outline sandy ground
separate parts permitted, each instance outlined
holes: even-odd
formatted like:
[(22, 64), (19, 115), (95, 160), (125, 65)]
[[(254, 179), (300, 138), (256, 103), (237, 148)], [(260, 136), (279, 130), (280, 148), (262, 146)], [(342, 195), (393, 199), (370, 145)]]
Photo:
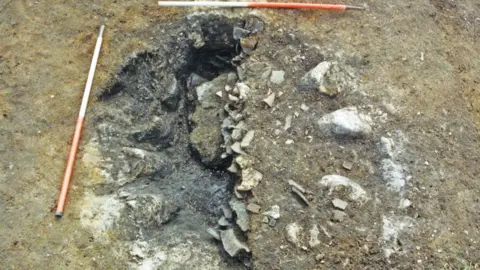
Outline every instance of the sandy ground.
[[(120, 269), (126, 264), (115, 258), (115, 248), (91, 242), (91, 233), (83, 230), (79, 221), (80, 203), (89, 184), (89, 168), (77, 164), (64, 219), (56, 220), (53, 213), (73, 129), (99, 25), (106, 20), (107, 29), (93, 88), (101, 87), (112, 74), (116, 73), (124, 58), (135, 52), (149, 48), (152, 37), (148, 30), (151, 25), (183, 17), (185, 11), (174, 9), (159, 9), (154, 2), (131, 1), (127, 3), (112, 1), (100, 1), (95, 4), (66, 1), (54, 4), (46, 1), (5, 1), (0, 4), (0, 203), (0, 260), (6, 269)], [(395, 261), (397, 267), (407, 269), (438, 268), (470, 269), (479, 265), (480, 255), (476, 247), (480, 238), (477, 225), (479, 217), (478, 160), (478, 130), (480, 114), (478, 66), (480, 61), (478, 50), (480, 5), (472, 1), (429, 0), (396, 2), (366, 1), (368, 12), (339, 14), (305, 11), (263, 11), (271, 35), (275, 29), (295, 29), (321, 47), (357, 55), (369, 61), (362, 73), (362, 84), (380, 99), (373, 103), (381, 104), (384, 98), (390, 100), (400, 112), (385, 130), (401, 129), (410, 136), (409, 165), (416, 180), (415, 185), (420, 191), (411, 195), (416, 213), (428, 220), (415, 236), (423, 251), (405, 261)], [(287, 149), (270, 153), (280, 158), (276, 164), (295, 162), (294, 156), (302, 149), (293, 151)], [(322, 173), (312, 170), (296, 176), (305, 183), (326, 173), (333, 173), (332, 164), (324, 167)], [(273, 119), (259, 115), (255, 123), (266, 131)], [(259, 188), (259, 196), (266, 202), (272, 201), (265, 189)], [(375, 269), (384, 269), (383, 261), (364, 264)], [(292, 96), (291, 105), (302, 102), (301, 98)], [(254, 152), (268, 154), (268, 149), (259, 148)], [(339, 101), (339, 106), (349, 105), (350, 100)], [(268, 48), (259, 48), (260, 52), (268, 54)], [(279, 60), (278, 68), (288, 70)], [(267, 175), (271, 168), (261, 168)], [(358, 270), (359, 265), (347, 266)], [(298, 168), (309, 167), (300, 163)]]

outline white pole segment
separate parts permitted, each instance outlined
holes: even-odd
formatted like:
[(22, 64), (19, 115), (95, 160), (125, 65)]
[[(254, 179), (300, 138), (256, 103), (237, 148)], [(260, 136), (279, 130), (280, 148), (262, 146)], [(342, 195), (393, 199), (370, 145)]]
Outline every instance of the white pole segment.
[(97, 62), (99, 57), (100, 50), (102, 42), (102, 38), (104, 29), (104, 25), (100, 26), (100, 31), (97, 40), (96, 45), (89, 72), (87, 79), (87, 82), (85, 88), (79, 113), (79, 117), (84, 117), (85, 115), (88, 102), (92, 84)]
[(248, 2), (225, 2), (205, 1), (160, 1), (158, 2), (159, 6), (166, 6), (185, 7), (248, 7)]

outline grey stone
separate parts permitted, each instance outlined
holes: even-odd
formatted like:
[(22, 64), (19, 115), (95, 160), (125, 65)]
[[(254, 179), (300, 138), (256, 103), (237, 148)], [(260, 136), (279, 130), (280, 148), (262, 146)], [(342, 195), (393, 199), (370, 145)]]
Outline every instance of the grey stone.
[(210, 81), (205, 82), (195, 87), (196, 95), (197, 93), (197, 98), (200, 104), (204, 108), (221, 107), (221, 104), (216, 94), (219, 91), (223, 91), (228, 80), (228, 74), (223, 74), (218, 77)]
[(208, 228), (207, 231), (209, 234), (210, 235), (215, 239), (217, 240), (221, 240), (220, 234), (219, 233), (216, 229), (212, 228)]
[(131, 216), (133, 221), (135, 225), (146, 228), (152, 228), (157, 227), (169, 221), (175, 214), (178, 210), (178, 206), (174, 205), (172, 202), (168, 201), (159, 195), (155, 194), (143, 194), (137, 196), (135, 200), (131, 200), (127, 205), (129, 206), (127, 210), (129, 216)]
[(233, 218), (233, 214), (231, 209), (228, 206), (224, 205), (222, 207), (222, 211), (225, 218), (229, 220), (231, 220)]
[(254, 213), (258, 214), (261, 210), (261, 206), (257, 204), (253, 203), (251, 203), (247, 205), (247, 210), (253, 213)]
[(321, 243), (318, 239), (318, 237), (320, 233), (318, 226), (315, 223), (310, 230), (310, 236), (309, 245), (312, 249), (313, 248), (317, 246)]
[(245, 38), (249, 36), (250, 35), (250, 31), (239, 27), (233, 27), (233, 38), (236, 40), (240, 40), (241, 38)]
[(218, 221), (218, 225), (222, 227), (226, 227), (230, 225), (230, 222), (227, 221), (225, 217), (221, 217)]
[(332, 220), (337, 222), (341, 222), (345, 219), (346, 215), (343, 211), (337, 210), (333, 210), (332, 215), (333, 213), (332, 218)]
[(244, 203), (235, 198), (232, 198), (229, 203), (232, 210), (232, 211), (236, 213), (236, 223), (240, 228), (243, 232), (249, 230), (249, 222), (247, 210)]
[(284, 79), (285, 72), (282, 70), (273, 70), (270, 77), (270, 82), (278, 85), (283, 83)]
[(246, 191), (251, 190), (251, 189), (256, 187), (262, 179), (263, 177), (262, 173), (261, 173), (256, 170), (252, 168), (246, 168), (242, 170), (242, 179), (241, 183), (238, 187), (237, 185), (237, 190), (242, 191)]
[(340, 199), (336, 198), (337, 199), (332, 200), (332, 203), (334, 207), (338, 209), (345, 210), (348, 204), (349, 203)]
[(217, 115), (216, 110), (208, 109), (198, 106), (192, 116), (192, 121), (197, 124), (195, 129), (190, 134), (190, 142), (192, 147), (199, 153), (202, 163), (208, 166), (216, 166), (224, 161), (221, 157), (223, 150), (220, 146), (224, 143), (221, 126), (221, 121)]
[(253, 139), (255, 134), (255, 131), (253, 130), (249, 130), (244, 137), (241, 142), (241, 147), (244, 148), (248, 147)]
[(263, 215), (265, 215), (274, 219), (276, 219), (280, 218), (280, 207), (277, 205), (273, 205), (270, 210), (263, 213)]
[(330, 62), (325, 61), (318, 64), (318, 65), (308, 72), (302, 77), (297, 85), (297, 90), (300, 91), (316, 90), (320, 90), (323, 85), (324, 79), (325, 74), (327, 73), (331, 66)]
[(189, 91), (194, 89), (196, 87), (208, 81), (208, 80), (195, 73), (192, 73), (187, 80), (187, 88)]
[(298, 246), (299, 242), (298, 237), (299, 237), (299, 233), (302, 231), (302, 227), (300, 226), (296, 223), (291, 223), (286, 226), (286, 237), (287, 241), (296, 246)]
[(229, 229), (220, 232), (222, 243), (225, 250), (231, 257), (233, 257), (237, 256), (240, 252), (244, 251), (246, 252), (250, 252), (250, 251), (247, 245), (239, 240), (235, 234), (233, 229)]
[(273, 218), (269, 218), (268, 225), (271, 227), (275, 227), (276, 223), (276, 219)]
[(291, 127), (292, 117), (293, 119), (292, 115), (287, 115), (289, 116), (286, 116), (285, 124), (283, 129), (285, 130), (283, 131), (288, 131)]
[(342, 167), (346, 169), (347, 170), (351, 170), (353, 167), (353, 163), (351, 162), (345, 161), (342, 163)]
[(270, 94), (269, 96), (264, 99), (263, 98), (263, 102), (267, 104), (270, 107), (272, 107), (275, 99), (275, 93)]
[(340, 137), (361, 138), (369, 135), (373, 132), (371, 127), (372, 121), (370, 117), (366, 115), (359, 113), (356, 107), (347, 107), (342, 109), (338, 110), (324, 116), (319, 120), (317, 121), (317, 125), (319, 132), (323, 135), (332, 135)]
[(338, 175), (327, 175), (322, 178), (318, 183), (319, 185), (329, 187), (330, 193), (338, 186), (345, 186), (351, 188), (351, 193), (348, 195), (351, 200), (362, 202), (369, 200), (366, 191), (358, 184), (346, 177)]

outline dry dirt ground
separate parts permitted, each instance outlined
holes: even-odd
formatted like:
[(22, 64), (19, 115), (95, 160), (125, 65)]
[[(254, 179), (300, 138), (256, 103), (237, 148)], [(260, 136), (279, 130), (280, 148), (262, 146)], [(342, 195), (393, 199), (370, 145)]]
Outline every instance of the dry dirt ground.
[[(369, 1), (349, 3), (367, 6), (367, 11), (339, 13), (280, 10), (263, 10), (256, 14), (266, 22), (266, 28), (251, 59), (271, 65), (273, 70), (285, 70), (284, 84), (258, 83), (250, 101), (248, 125), (257, 132), (248, 153), (255, 161), (255, 169), (263, 173), (263, 181), (255, 188), (253, 200), (267, 210), (273, 205), (280, 205), (281, 217), (273, 227), (264, 224), (262, 215), (250, 215), (249, 245), (252, 251), (253, 269), (480, 269), (479, 194), (478, 179), (480, 108), (479, 79), (480, 5), (475, 0), (386, 1)], [(167, 35), (157, 30), (183, 18), (194, 10), (159, 8), (154, 1), (98, 1), (94, 3), (70, 2), (22, 1), (0, 2), (0, 258), (3, 269), (121, 269), (131, 267), (131, 260), (114, 241), (106, 245), (95, 237), (95, 232), (83, 227), (80, 214), (89, 202), (85, 197), (94, 188), (91, 163), (77, 162), (65, 216), (60, 220), (54, 219), (54, 208), (86, 76), (99, 25), (104, 21), (107, 27), (93, 89), (97, 94), (133, 54), (151, 49)], [(373, 118), (373, 134), (367, 138), (351, 140), (319, 137), (315, 132), (315, 121), (325, 114), (347, 106), (355, 106)], [(334, 98), (312, 93), (294, 92), (295, 83), (311, 68), (324, 59), (338, 62), (355, 84)], [(319, 183), (323, 176), (333, 174), (343, 175), (357, 182), (366, 190), (369, 200), (359, 204), (348, 198), (348, 191), (331, 193)], [(382, 136), (394, 142), (393, 168), (400, 168), (399, 177), (407, 183), (401, 191), (388, 189), (389, 174), (383, 167), (385, 158), (379, 149)], [(312, 192), (310, 207), (305, 207), (288, 188), (288, 179), (293, 179)], [(331, 200), (336, 197), (350, 201), (343, 222), (333, 222)], [(79, 154), (79, 160), (86, 153), (85, 143), (94, 136), (94, 123), (89, 122), (87, 112), (87, 124)], [(269, 90), (283, 93), (272, 110), (261, 102)], [(288, 237), (286, 230), (294, 222), (300, 229), (297, 242)], [(282, 132), (286, 116), (296, 114), (289, 132)], [(310, 245), (313, 226), (319, 229), (318, 244)], [(221, 10), (228, 16), (244, 17), (245, 11)], [(409, 199), (412, 205), (402, 210), (397, 206), (402, 199)], [(104, 105), (92, 98), (90, 112)], [(354, 165), (349, 171), (343, 167), (345, 161)], [(307, 112), (299, 108), (304, 103), (310, 108)], [(180, 259), (177, 269), (183, 269)]]

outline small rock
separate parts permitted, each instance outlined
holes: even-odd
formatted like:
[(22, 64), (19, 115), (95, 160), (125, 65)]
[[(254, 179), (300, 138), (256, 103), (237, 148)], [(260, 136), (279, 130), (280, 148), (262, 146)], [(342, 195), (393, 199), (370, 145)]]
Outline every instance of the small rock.
[(236, 222), (239, 227), (242, 231), (247, 231), (249, 228), (249, 223), (248, 214), (245, 206), (243, 202), (238, 200), (239, 199), (232, 198), (229, 203), (231, 208), (236, 214), (237, 218), (236, 217)]
[(240, 252), (242, 251), (251, 252), (246, 244), (239, 241), (235, 234), (233, 229), (229, 229), (220, 232), (222, 243), (225, 250), (231, 257), (235, 257)]
[(294, 143), (294, 141), (290, 139), (287, 139), (285, 142), (286, 145), (290, 145)]
[(332, 203), (334, 207), (342, 210), (345, 210), (348, 204), (349, 203), (340, 199), (336, 198), (337, 199), (332, 200)]
[(298, 238), (298, 234), (300, 233), (302, 229), (298, 224), (294, 223), (291, 223), (286, 226), (286, 230), (287, 236), (286, 234), (287, 241), (296, 246), (298, 246), (298, 242), (299, 242)]
[(242, 83), (237, 83), (235, 88), (238, 89), (239, 97), (241, 100), (245, 100), (246, 99), (248, 94), (250, 93), (251, 89), (246, 84)]
[(240, 81), (244, 81), (246, 78), (245, 74), (245, 70), (241, 67), (239, 67), (241, 66), (237, 67), (237, 74)]
[(254, 164), (253, 163), (250, 159), (244, 156), (239, 156), (235, 158), (236, 163), (240, 166), (241, 169), (244, 169), (249, 167)]
[(242, 139), (243, 135), (243, 130), (235, 128), (232, 132), (231, 137), (234, 141), (240, 141)]
[(348, 107), (333, 112), (322, 117), (317, 123), (320, 133), (327, 135), (335, 135), (341, 137), (348, 137), (355, 138), (364, 137), (370, 135), (372, 131), (371, 125), (372, 121), (370, 117), (366, 115), (359, 113), (356, 107)]
[(241, 185), (237, 186), (237, 190), (242, 191), (246, 191), (250, 190), (258, 185), (261, 180), (262, 180), (263, 176), (261, 173), (252, 168), (247, 168), (242, 170), (242, 180)]
[(237, 164), (236, 164), (232, 162), (232, 164), (227, 168), (227, 172), (228, 171), (232, 173), (237, 173), (239, 169)]
[(270, 77), (270, 82), (272, 82), (274, 84), (279, 84), (283, 83), (284, 79), (284, 74), (286, 73), (282, 70), (278, 70), (280, 71), (272, 71), (272, 73)]
[(310, 236), (309, 245), (312, 249), (313, 248), (321, 243), (318, 239), (318, 237), (320, 233), (318, 226), (315, 223), (310, 230)]
[(330, 68), (332, 64), (329, 62), (325, 61), (320, 63), (314, 68), (308, 72), (302, 77), (297, 85), (297, 90), (300, 91), (316, 90), (320, 90), (323, 85), (325, 73), (326, 74)]
[(248, 55), (249, 54), (255, 49), (258, 42), (258, 37), (256, 36), (248, 36), (248, 37), (240, 39), (240, 44), (244, 53)]
[(223, 94), (222, 91), (218, 91), (217, 93), (216, 91), (216, 95), (221, 98), (222, 98)]
[(233, 102), (238, 102), (239, 100), (239, 98), (233, 95), (229, 94), (228, 95), (228, 99)]
[(333, 210), (333, 213), (332, 220), (337, 222), (341, 222), (345, 219), (346, 215), (343, 211), (335, 210)]
[(248, 147), (253, 139), (255, 134), (255, 131), (253, 130), (251, 130), (247, 132), (245, 136), (241, 142), (241, 147), (244, 148)]
[(218, 225), (222, 227), (226, 227), (230, 225), (230, 222), (227, 221), (225, 217), (222, 216), (218, 221)]
[(353, 168), (353, 164), (352, 162), (344, 161), (342, 165), (343, 167), (344, 168), (348, 170), (351, 170)]
[(216, 229), (212, 228), (208, 228), (207, 230), (208, 234), (212, 236), (213, 238), (217, 240), (221, 240), (221, 239), (220, 235)]
[(288, 115), (286, 118), (284, 128), (282, 128), (286, 131), (287, 131), (291, 128), (292, 116), (293, 115)]
[(275, 129), (274, 131), (274, 135), (277, 136), (279, 136), (280, 135), (282, 131), (278, 129)]
[(358, 184), (346, 177), (338, 175), (328, 175), (326, 176), (325, 176), (320, 180), (318, 184), (324, 186), (329, 187), (330, 193), (331, 195), (331, 193), (335, 187), (340, 186), (346, 186), (351, 188), (351, 193), (348, 195), (351, 200), (363, 202), (364, 202), (370, 199), (367, 195), (366, 191)]
[(269, 211), (263, 213), (263, 215), (269, 216), (270, 217), (274, 219), (276, 219), (280, 218), (280, 207), (277, 205), (273, 205)]
[(231, 147), (231, 148), (235, 153), (240, 154), (244, 154), (246, 153), (242, 151), (241, 147), (240, 142), (235, 142)]
[(405, 209), (411, 206), (412, 204), (412, 203), (409, 199), (405, 199), (403, 197), (400, 201), (399, 206), (399, 208), (404, 209)]
[(300, 107), (302, 111), (306, 112), (307, 111), (310, 109), (307, 105), (302, 103)]
[(394, 153), (393, 149), (394, 143), (392, 138), (381, 137), (380, 142), (380, 151), (384, 154), (390, 157), (394, 157)]
[(253, 213), (257, 213), (256, 214), (260, 213), (261, 209), (261, 205), (260, 207), (259, 205), (254, 203), (251, 203), (247, 205), (247, 210)]
[(304, 196), (302, 192), (299, 191), (296, 187), (292, 186), (292, 192), (296, 194), (308, 207), (309, 203), (308, 199)]
[(268, 223), (270, 227), (275, 227), (276, 223), (276, 219), (270, 218), (268, 222)]
[(270, 94), (267, 98), (263, 99), (263, 102), (267, 104), (270, 107), (272, 107), (275, 99), (275, 93), (271, 93), (273, 94)]
[(268, 224), (269, 222), (269, 218), (268, 217), (264, 217), (262, 220), (262, 223)]
[(293, 180), (288, 180), (288, 184), (293, 187), (294, 187), (299, 191), (303, 193), (307, 192), (306, 191), (305, 188), (304, 188), (299, 184)]
[(231, 220), (233, 218), (233, 214), (231, 210), (228, 206), (224, 205), (222, 207), (223, 216), (228, 220)]
[(240, 40), (240, 39), (248, 37), (250, 33), (251, 32), (247, 30), (242, 28), (236, 27), (234, 27), (233, 30), (233, 38), (236, 40)]

